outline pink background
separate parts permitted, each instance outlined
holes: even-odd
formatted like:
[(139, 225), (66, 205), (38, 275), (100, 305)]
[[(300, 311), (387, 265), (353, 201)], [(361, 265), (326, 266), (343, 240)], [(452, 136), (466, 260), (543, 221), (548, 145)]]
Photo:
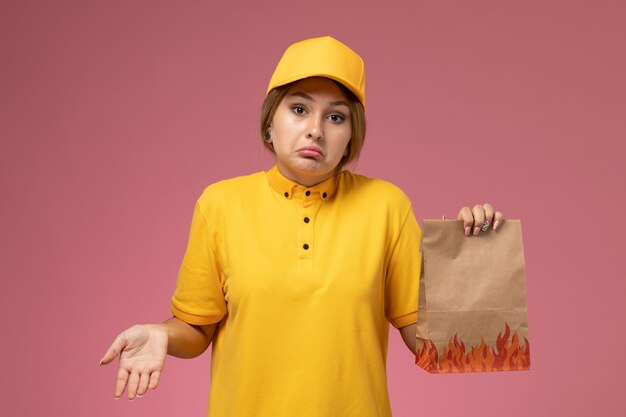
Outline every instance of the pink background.
[(486, 1), (290, 2), (52, 1), (3, 1), (0, 10), (0, 176), (2, 320), (0, 413), (4, 416), (204, 416), (209, 385), (209, 353), (191, 361), (169, 358), (160, 388), (135, 402), (113, 400), (115, 366), (98, 368), (98, 360), (118, 332), (136, 322), (159, 321), (169, 316), (169, 300), (184, 251), (194, 202), (204, 187), (217, 180), (269, 168), (273, 161), (260, 145), (256, 122), (267, 82), (285, 47), (296, 40), (329, 34), (345, 42), (362, 55), (367, 63), (369, 130), (363, 155), (355, 171), (388, 180), (402, 187), (413, 200), (417, 219), (455, 217), (460, 207), (489, 201), (507, 217), (523, 220), (533, 370), (526, 372), (440, 376), (427, 374), (413, 365), (413, 357), (393, 330), (388, 361), (390, 395), (395, 416), (611, 416), (624, 415), (624, 270), (624, 141), (626, 137), (626, 9), (621, 1)]

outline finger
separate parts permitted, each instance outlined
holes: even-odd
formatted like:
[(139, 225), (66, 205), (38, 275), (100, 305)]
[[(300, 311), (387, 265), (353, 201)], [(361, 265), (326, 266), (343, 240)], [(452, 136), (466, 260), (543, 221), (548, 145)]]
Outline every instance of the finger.
[(457, 215), (457, 220), (462, 220), (463, 222), (463, 227), (465, 236), (469, 236), (471, 232), (471, 228), (473, 224), (474, 220), (472, 212), (470, 208), (468, 207), (463, 207), (459, 212), (458, 217)]
[(119, 367), (116, 382), (115, 392), (114, 395), (116, 399), (119, 399), (123, 393), (125, 388), (127, 384), (129, 374), (127, 370)]
[(140, 378), (138, 373), (132, 371), (128, 379), (127, 391), (129, 400), (134, 400), (136, 397), (138, 387)]
[(474, 223), (473, 234), (477, 236), (480, 232), (485, 219), (485, 211), (482, 205), (475, 205), (472, 210), (472, 212), (474, 219)]
[(161, 372), (159, 371), (155, 371), (150, 375), (149, 388), (152, 389), (156, 389), (159, 383), (160, 379)]
[(504, 222), (504, 218), (502, 213), (498, 211), (496, 211), (494, 217), (494, 222), (493, 229), (496, 230), (502, 222), (503, 220)]
[(444, 214), (442, 217), (442, 220), (446, 220), (446, 216)]
[(147, 373), (142, 373), (140, 376), (137, 392), (137, 397), (141, 397), (147, 391), (150, 378), (150, 375)]
[(492, 206), (488, 203), (484, 203), (483, 206), (485, 213), (485, 221), (488, 221), (490, 225), (493, 224), (494, 220), (494, 210)]
[(121, 332), (116, 338), (113, 343), (108, 349), (100, 361), (100, 365), (108, 364), (117, 357), (126, 345), (127, 341), (125, 334)]

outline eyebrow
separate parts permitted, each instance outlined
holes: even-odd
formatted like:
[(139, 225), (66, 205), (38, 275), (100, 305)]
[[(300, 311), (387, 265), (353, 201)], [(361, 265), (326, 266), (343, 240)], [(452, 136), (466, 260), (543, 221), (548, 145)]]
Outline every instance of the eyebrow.
[[(307, 94), (303, 92), (294, 92), (289, 94), (289, 96), (296, 96), (315, 102), (314, 98)], [(349, 106), (348, 102), (344, 100), (339, 100), (329, 103), (332, 105), (342, 105)]]

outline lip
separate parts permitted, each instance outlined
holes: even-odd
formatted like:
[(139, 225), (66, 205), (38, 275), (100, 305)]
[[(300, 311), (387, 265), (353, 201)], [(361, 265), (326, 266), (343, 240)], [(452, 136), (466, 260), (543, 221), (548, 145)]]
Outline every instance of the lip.
[(314, 146), (305, 146), (300, 148), (299, 147), (296, 152), (303, 156), (308, 156), (316, 158), (325, 156), (321, 148)]

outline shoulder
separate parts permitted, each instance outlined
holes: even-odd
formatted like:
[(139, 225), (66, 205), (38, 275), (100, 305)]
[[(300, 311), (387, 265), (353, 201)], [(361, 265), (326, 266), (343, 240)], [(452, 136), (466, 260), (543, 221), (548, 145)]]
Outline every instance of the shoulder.
[(365, 198), (372, 203), (379, 202), (388, 207), (395, 207), (401, 210), (405, 210), (411, 207), (411, 202), (409, 198), (403, 190), (391, 182), (382, 179), (369, 177), (344, 170), (341, 174), (340, 186), (346, 195), (353, 195), (359, 198)]
[(209, 185), (204, 188), (198, 200), (198, 204), (203, 208), (208, 208), (217, 205), (226, 205), (258, 191), (264, 183), (265, 179), (264, 171), (241, 176), (219, 181)]

